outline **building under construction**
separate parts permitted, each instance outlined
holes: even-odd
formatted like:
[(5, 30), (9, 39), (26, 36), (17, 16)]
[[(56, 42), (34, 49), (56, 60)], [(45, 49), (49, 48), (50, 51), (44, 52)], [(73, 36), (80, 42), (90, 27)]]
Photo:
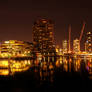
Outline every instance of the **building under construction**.
[[(80, 46), (81, 48), (81, 42), (83, 34), (85, 28), (85, 24), (87, 23), (83, 22), (83, 24), (80, 35), (79, 39), (74, 40), (73, 43), (73, 51), (75, 53), (79, 53), (81, 50)], [(68, 48), (68, 53), (71, 53), (72, 52), (71, 49), (71, 25), (69, 25), (69, 35)], [(92, 41), (92, 40), (91, 39), (91, 41)]]
[(52, 21), (50, 20), (44, 19), (40, 19), (36, 21), (33, 26), (33, 37), (34, 51), (37, 53), (41, 53), (43, 55), (52, 55), (53, 54), (54, 56), (55, 52), (54, 39), (53, 30), (54, 32), (54, 25)]

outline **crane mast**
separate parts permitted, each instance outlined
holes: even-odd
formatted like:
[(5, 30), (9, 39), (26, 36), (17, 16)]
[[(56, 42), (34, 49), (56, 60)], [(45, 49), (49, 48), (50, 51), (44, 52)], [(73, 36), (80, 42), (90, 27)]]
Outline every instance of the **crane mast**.
[(79, 46), (83, 35), (83, 34), (85, 26), (85, 24), (87, 23), (83, 22), (83, 27), (82, 25), (81, 33), (79, 39)]
[[(68, 47), (68, 53), (71, 53), (71, 25), (69, 25), (69, 39), (68, 44), (69, 42)], [(85, 26), (86, 23), (84, 21), (83, 24), (80, 35), (79, 40), (79, 51), (80, 49), (80, 44), (83, 34)]]
[(84, 30), (85, 26), (85, 22), (84, 21), (83, 26), (81, 32), (79, 39), (79, 41), (81, 41)]
[(71, 53), (71, 25), (69, 25), (69, 48), (68, 53)]

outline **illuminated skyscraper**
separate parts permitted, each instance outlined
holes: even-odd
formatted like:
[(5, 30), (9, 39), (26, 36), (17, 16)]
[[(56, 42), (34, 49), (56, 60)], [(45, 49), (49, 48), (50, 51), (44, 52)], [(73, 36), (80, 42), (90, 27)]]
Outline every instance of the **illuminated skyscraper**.
[(42, 19), (37, 20), (34, 24), (33, 29), (33, 38), (34, 50), (37, 52), (43, 54), (41, 55), (46, 55), (52, 53), (54, 53), (55, 52), (54, 39), (53, 33), (54, 29), (54, 25), (52, 21), (50, 20)]
[(79, 53), (80, 51), (80, 44), (78, 39), (75, 39), (73, 42), (73, 52), (75, 53)]
[(67, 40), (63, 40), (62, 45), (63, 49), (63, 53), (67, 53), (68, 51), (68, 41)]
[(91, 32), (87, 32), (86, 40), (85, 45), (85, 51), (89, 53), (91, 53), (92, 51), (92, 33)]

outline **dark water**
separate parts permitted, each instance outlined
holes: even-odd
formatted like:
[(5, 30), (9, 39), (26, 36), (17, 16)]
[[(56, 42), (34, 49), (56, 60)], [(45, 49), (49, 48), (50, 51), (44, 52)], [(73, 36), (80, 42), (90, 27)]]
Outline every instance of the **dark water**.
[[(51, 57), (47, 57), (42, 59), (40, 58), (35, 59), (37, 60), (16, 60), (18, 61), (10, 60), (1, 60), (0, 62), (4, 62), (8, 62), (8, 68), (4, 68), (7, 67), (7, 63), (5, 63), (6, 65), (6, 66), (0, 69), (0, 88), (2, 88), (4, 90), (12, 92), (54, 92), (52, 91), (56, 92), (73, 91), (90, 91), (88, 90), (92, 89), (92, 58), (80, 58), (62, 57), (56, 57), (58, 58)], [(0, 65), (1, 68), (3, 66), (1, 65)]]

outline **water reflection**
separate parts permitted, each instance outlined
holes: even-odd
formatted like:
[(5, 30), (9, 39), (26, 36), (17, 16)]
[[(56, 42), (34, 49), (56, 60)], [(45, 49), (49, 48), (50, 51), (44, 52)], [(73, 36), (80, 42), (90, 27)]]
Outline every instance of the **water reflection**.
[(86, 71), (87, 72), (89, 76), (88, 77), (92, 79), (92, 58), (85, 58), (87, 59), (82, 58), (78, 58), (68, 57), (59, 57), (58, 59), (57, 57), (56, 66), (56, 67), (61, 68), (62, 68), (62, 73), (63, 71), (68, 72), (73, 72), (82, 73), (84, 71), (85, 72)]
[(17, 72), (22, 72), (27, 70), (31, 67), (32, 63), (30, 60), (13, 60), (7, 59), (9, 60), (0, 60), (0, 75), (2, 75), (6, 76), (15, 74)]
[(9, 70), (7, 69), (0, 69), (0, 75), (6, 75), (4, 76), (9, 75)]
[[(9, 75), (13, 75), (17, 72), (21, 72), (29, 70), (31, 71), (30, 68), (33, 67), (33, 70), (35, 74), (36, 80), (38, 77), (38, 81), (40, 78), (40, 81), (46, 81), (44, 80), (48, 81), (46, 80), (53, 82), (54, 78), (54, 71), (55, 73), (56, 69), (60, 69), (60, 72), (72, 72), (83, 73), (85, 70), (88, 74), (88, 76), (91, 80), (92, 78), (92, 58), (85, 58), (87, 59), (81, 58), (75, 58), (71, 57), (67, 56), (69, 57), (56, 57), (58, 58), (53, 57), (49, 57), (39, 58), (41, 59), (37, 58), (36, 60), (0, 60), (0, 75), (5, 75), (3, 76)], [(39, 74), (39, 78), (38, 76)]]
[[(36, 79), (38, 79), (39, 80), (40, 78), (40, 83), (44, 82), (42, 81), (46, 82), (44, 81), (53, 82), (53, 77), (55, 65), (55, 57), (46, 57), (44, 58), (43, 58), (39, 60), (35, 60), (34, 63), (34, 70)], [(38, 76), (39, 74), (39, 78)]]

